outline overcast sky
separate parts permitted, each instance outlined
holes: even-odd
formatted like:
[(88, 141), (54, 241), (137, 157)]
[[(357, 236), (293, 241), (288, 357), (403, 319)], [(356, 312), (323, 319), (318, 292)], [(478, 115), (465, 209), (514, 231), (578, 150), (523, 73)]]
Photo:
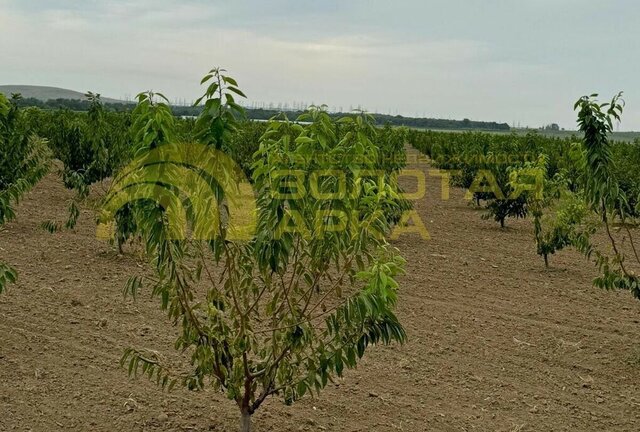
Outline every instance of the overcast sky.
[(640, 130), (640, 3), (636, 0), (341, 0), (233, 0), (140, 0), (118, 1), (82, 0), (0, 0), (0, 84), (28, 84), (57, 86), (80, 91), (94, 90), (108, 97), (122, 98), (149, 89), (165, 93), (170, 99), (193, 99), (199, 95), (199, 80), (211, 67), (219, 65), (228, 69), (252, 101), (323, 103), (346, 110), (359, 105), (371, 111), (433, 117), (497, 121), (534, 126), (555, 122), (568, 129), (576, 127), (572, 104), (582, 94), (596, 92), (608, 99), (616, 91), (624, 89), (627, 107), (620, 130)]

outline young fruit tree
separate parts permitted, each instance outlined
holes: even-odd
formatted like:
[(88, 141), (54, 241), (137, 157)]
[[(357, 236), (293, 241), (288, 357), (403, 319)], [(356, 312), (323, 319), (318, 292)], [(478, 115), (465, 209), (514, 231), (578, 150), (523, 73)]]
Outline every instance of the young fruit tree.
[[(578, 110), (578, 123), (580, 131), (584, 134), (581, 162), (582, 182), (587, 207), (597, 216), (604, 227), (612, 252), (603, 252), (591, 244), (584, 244), (581, 250), (588, 257), (595, 256), (595, 262), (602, 274), (594, 280), (594, 284), (599, 287), (609, 289), (617, 288), (630, 290), (635, 297), (640, 299), (640, 279), (632, 267), (638, 268), (640, 261), (632, 231), (628, 228), (633, 219), (633, 210), (629, 208), (628, 198), (620, 187), (618, 178), (614, 175), (614, 165), (612, 147), (608, 137), (613, 131), (613, 121), (619, 121), (623, 110), (623, 101), (620, 93), (613, 97), (610, 103), (598, 104), (596, 94), (582, 97), (576, 102), (574, 109)], [(616, 237), (612, 225), (617, 219), (626, 238), (622, 240)], [(627, 241), (629, 250), (625, 251), (622, 247)]]
[[(522, 193), (513, 189), (509, 179), (513, 170), (517, 169), (517, 166), (508, 166), (503, 163), (495, 163), (491, 165), (489, 170), (480, 171), (478, 176), (468, 191), (473, 191), (477, 197), (478, 192), (493, 194), (493, 199), (490, 199), (487, 205), (487, 212), (481, 217), (484, 219), (493, 219), (500, 224), (501, 228), (505, 228), (505, 222), (508, 217), (519, 218), (526, 218), (528, 210), (526, 194)], [(486, 199), (487, 195), (481, 195)]]
[(588, 223), (588, 210), (581, 195), (573, 193), (568, 189), (568, 182), (561, 173), (557, 173), (551, 178), (547, 178), (548, 166), (548, 157), (542, 153), (535, 163), (527, 162), (522, 167), (512, 170), (510, 174), (510, 187), (518, 193), (524, 194), (533, 222), (537, 254), (543, 256), (545, 267), (549, 267), (549, 256), (568, 246), (589, 244), (590, 236), (594, 230), (594, 226)]
[(88, 92), (85, 95), (89, 104), (87, 113), (78, 113), (62, 110), (48, 113), (39, 121), (31, 122), (48, 138), (49, 146), (52, 150), (55, 158), (60, 159), (64, 166), (60, 172), (64, 185), (75, 192), (74, 197), (68, 200), (68, 213), (66, 221), (45, 221), (41, 227), (52, 233), (65, 229), (74, 229), (80, 216), (80, 204), (88, 197), (91, 185), (111, 177), (130, 157), (128, 133), (129, 115), (112, 112), (105, 109), (99, 94)]
[[(220, 217), (209, 218), (195, 207), (200, 197), (183, 198), (187, 223), (197, 225), (202, 218), (217, 226), (215, 237), (207, 239), (171, 237), (167, 215), (140, 225), (156, 275), (130, 278), (125, 291), (135, 294), (143, 285), (150, 285), (171, 319), (183, 329), (174, 347), (190, 356), (190, 369), (180, 371), (168, 365), (159, 353), (145, 349), (127, 349), (121, 361), (132, 375), (141, 372), (168, 389), (179, 383), (193, 390), (210, 386), (221, 391), (238, 406), (241, 432), (250, 431), (251, 417), (268, 397), (277, 397), (289, 405), (308, 393), (317, 394), (335, 377), (341, 377), (346, 368), (353, 368), (371, 345), (405, 341), (405, 332), (394, 313), (398, 289), (397, 276), (403, 272), (404, 259), (384, 239), (391, 226), (384, 212), (398, 200), (397, 187), (378, 168), (377, 131), (369, 117), (362, 115), (334, 121), (322, 108), (313, 108), (294, 124), (285, 118), (270, 121), (260, 143), (252, 170), (254, 213), (248, 205), (244, 213), (254, 219), (255, 229), (246, 237), (234, 235), (232, 227), (238, 215), (232, 212), (234, 196), (242, 182), (242, 169), (217, 165), (215, 171), (195, 169), (214, 192)], [(235, 81), (216, 68), (202, 82), (213, 81), (204, 97), (206, 108), (198, 122), (200, 141), (217, 158), (242, 109), (229, 93), (240, 94)], [(168, 167), (162, 184), (179, 184), (178, 171)], [(197, 159), (201, 162), (209, 153), (201, 152)]]
[[(14, 206), (22, 196), (32, 187), (47, 173), (49, 166), (50, 153), (45, 141), (35, 136), (30, 135), (24, 121), (22, 113), (17, 105), (20, 96), (14, 95), (10, 101), (0, 92), (0, 227), (15, 217)], [(15, 282), (17, 275), (15, 269), (4, 263), (0, 262), (0, 293), (2, 293), (8, 283)]]

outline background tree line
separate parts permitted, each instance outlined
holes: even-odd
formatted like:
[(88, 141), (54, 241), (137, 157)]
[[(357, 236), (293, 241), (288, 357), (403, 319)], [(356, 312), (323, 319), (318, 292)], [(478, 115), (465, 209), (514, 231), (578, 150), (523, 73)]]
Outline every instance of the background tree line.
[[(430, 118), (407, 117), (399, 115), (372, 114), (373, 121), (377, 125), (405, 126), (406, 127), (428, 129), (461, 130), (510, 131), (510, 126), (506, 123), (476, 121), (468, 119), (457, 120)], [(25, 98), (20, 100), (18, 106), (23, 107), (37, 107), (43, 109), (67, 109), (75, 111), (89, 111), (91, 104), (89, 100), (60, 99), (51, 99), (44, 101), (34, 98)], [(245, 108), (247, 118), (255, 120), (268, 120), (281, 112), (274, 109), (252, 108)], [(172, 106), (172, 111), (175, 116), (196, 117), (202, 112), (203, 106)], [(120, 112), (133, 110), (137, 104), (124, 102), (120, 103), (104, 102), (105, 110)], [(286, 111), (289, 118), (296, 118), (303, 114), (303, 110)], [(335, 120), (350, 114), (348, 113), (327, 113), (331, 118)]]

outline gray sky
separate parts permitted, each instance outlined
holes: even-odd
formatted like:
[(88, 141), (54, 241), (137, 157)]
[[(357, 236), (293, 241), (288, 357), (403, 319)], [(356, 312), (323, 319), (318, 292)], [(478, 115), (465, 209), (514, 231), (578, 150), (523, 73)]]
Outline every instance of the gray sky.
[(622, 89), (628, 104), (620, 130), (640, 130), (640, 3), (636, 0), (368, 0), (313, 0), (233, 0), (139, 0), (117, 1), (83, 0), (0, 0), (0, 59), (0, 84), (29, 84), (57, 86), (82, 91), (91, 90), (116, 99), (150, 89), (164, 92), (170, 99), (199, 97), (199, 79), (213, 66), (222, 65), (234, 76), (252, 101), (322, 103), (346, 109), (360, 105), (371, 111), (446, 118), (499, 121), (534, 126), (555, 122), (568, 129), (576, 127), (572, 104), (582, 94), (597, 92), (605, 99)]

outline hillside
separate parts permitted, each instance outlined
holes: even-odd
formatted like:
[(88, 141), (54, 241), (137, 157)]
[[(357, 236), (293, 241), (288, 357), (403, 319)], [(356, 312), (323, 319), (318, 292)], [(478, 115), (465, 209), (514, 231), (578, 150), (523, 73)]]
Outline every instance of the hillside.
[[(28, 85), (0, 85), (0, 93), (3, 93), (8, 96), (14, 93), (20, 93), (25, 98), (33, 98), (43, 101), (59, 99), (80, 100), (86, 99), (83, 93), (77, 91), (55, 87)], [(115, 103), (120, 102), (120, 100), (102, 97), (103, 102)]]

